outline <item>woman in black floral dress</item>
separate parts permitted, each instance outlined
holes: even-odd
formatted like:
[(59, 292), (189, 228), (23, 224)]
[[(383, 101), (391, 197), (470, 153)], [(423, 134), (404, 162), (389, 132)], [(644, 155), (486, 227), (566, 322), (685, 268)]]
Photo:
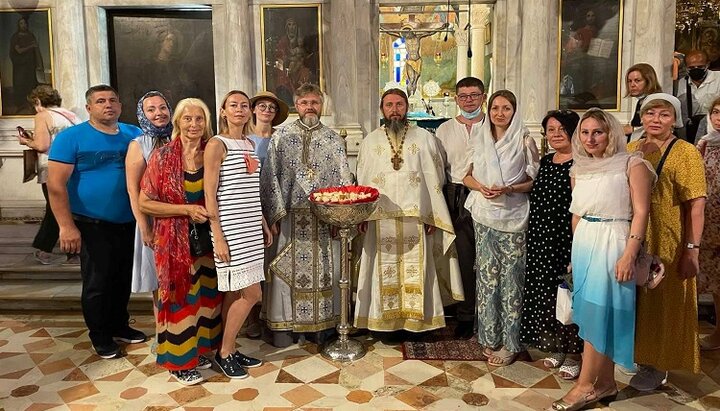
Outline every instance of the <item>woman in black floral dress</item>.
[(523, 315), (521, 327), (521, 342), (550, 354), (544, 360), (544, 365), (550, 368), (560, 368), (559, 375), (568, 380), (578, 377), (580, 369), (580, 355), (584, 343), (578, 336), (578, 328), (575, 324), (563, 325), (555, 317), (557, 287), (562, 283), (570, 261), (572, 236), (570, 207), (571, 193), (569, 170), (573, 163), (571, 139), (579, 120), (578, 114), (569, 110), (558, 110), (548, 112), (542, 123), (546, 138), (555, 152), (542, 157), (538, 178), (530, 194), (530, 216), (527, 241), (527, 268), (524, 292)]

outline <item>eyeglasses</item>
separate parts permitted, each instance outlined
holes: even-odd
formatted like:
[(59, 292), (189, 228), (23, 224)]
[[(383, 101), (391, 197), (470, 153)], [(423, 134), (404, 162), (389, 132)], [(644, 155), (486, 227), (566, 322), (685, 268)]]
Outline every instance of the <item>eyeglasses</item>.
[(261, 111), (267, 111), (271, 113), (275, 113), (278, 109), (275, 105), (262, 103), (260, 103), (255, 106)]
[(482, 97), (484, 95), (481, 93), (473, 93), (469, 94), (461, 94), (457, 95), (458, 100), (463, 101), (467, 101), (468, 99), (475, 100), (476, 100)]
[(300, 100), (296, 102), (296, 106), (304, 107), (305, 106), (318, 106), (322, 104), (323, 103), (319, 100)]

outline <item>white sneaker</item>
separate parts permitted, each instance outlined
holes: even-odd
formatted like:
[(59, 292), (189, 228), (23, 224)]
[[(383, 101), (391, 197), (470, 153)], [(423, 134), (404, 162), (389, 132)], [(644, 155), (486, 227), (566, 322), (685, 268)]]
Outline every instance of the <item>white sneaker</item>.
[(178, 382), (184, 385), (194, 385), (199, 383), (203, 381), (203, 377), (195, 368), (188, 370), (169, 371), (170, 373), (176, 380)]
[(619, 372), (627, 376), (631, 376), (631, 377), (637, 374), (638, 370), (638, 365), (634, 363), (632, 368), (627, 368), (620, 365), (616, 365), (617, 368)]
[(629, 380), (629, 385), (639, 391), (644, 392), (656, 390), (666, 383), (667, 383), (668, 373), (658, 370), (651, 366), (647, 365), (638, 365), (636, 374)]

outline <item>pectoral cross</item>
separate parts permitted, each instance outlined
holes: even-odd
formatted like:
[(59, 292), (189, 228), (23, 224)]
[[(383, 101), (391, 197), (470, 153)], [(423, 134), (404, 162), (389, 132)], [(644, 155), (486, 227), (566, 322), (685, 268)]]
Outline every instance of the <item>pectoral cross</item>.
[(398, 153), (395, 153), (391, 159), (391, 161), (393, 164), (393, 169), (396, 170), (400, 170), (401, 166), (404, 161), (400, 156)]

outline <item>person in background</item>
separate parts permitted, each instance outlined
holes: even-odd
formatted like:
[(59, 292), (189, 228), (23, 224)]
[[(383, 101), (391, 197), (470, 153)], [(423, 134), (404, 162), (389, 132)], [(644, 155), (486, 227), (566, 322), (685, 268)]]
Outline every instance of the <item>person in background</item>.
[(580, 372), (580, 364), (583, 341), (579, 338), (577, 324), (562, 325), (556, 318), (557, 290), (564, 280), (564, 275), (570, 262), (572, 239), (570, 204), (572, 197), (570, 170), (573, 164), (572, 137), (580, 120), (578, 114), (570, 110), (554, 110), (547, 113), (542, 122), (545, 137), (554, 151), (541, 159), (539, 172), (530, 194), (530, 213), (527, 237), (527, 253), (525, 282), (523, 294), (523, 310), (520, 333), (520, 342), (550, 354), (542, 361), (547, 368), (559, 368), (559, 377), (570, 380), (577, 378)]
[(640, 118), (640, 108), (646, 96), (650, 94), (662, 92), (654, 68), (650, 65), (646, 63), (638, 63), (629, 68), (625, 77), (626, 87), (627, 91), (626, 96), (637, 98), (634, 114), (631, 120), (630, 124), (625, 125), (623, 129), (625, 134), (628, 138), (628, 142), (637, 140), (644, 132)]
[(245, 355), (236, 350), (236, 338), (251, 309), (263, 299), (260, 282), (264, 280), (264, 248), (271, 244), (272, 236), (262, 214), (259, 191), (260, 179), (260, 162), (255, 153), (254, 143), (246, 136), (247, 124), (251, 116), (249, 98), (243, 91), (232, 90), (223, 97), (219, 115), (219, 134), (209, 140), (204, 156), (205, 172), (205, 201), (211, 228), (218, 282), (218, 289), (223, 295), (223, 336), (221, 345), (215, 356), (215, 361), (228, 378), (244, 378), (248, 376), (246, 369), (262, 366), (262, 361)]
[(524, 349), (520, 342), (520, 326), (521, 322), (526, 252), (526, 231), (529, 218), (529, 192), (538, 173), (539, 157), (536, 145), (524, 123), (514, 94), (508, 90), (498, 90), (490, 96), (488, 109), (489, 121), (484, 122), (477, 135), (473, 136), (473, 148), (472, 165), (463, 181), (466, 186), (472, 190), (464, 205), (471, 213), (474, 222), (476, 249), (478, 340), (483, 347), (489, 363), (494, 366), (510, 365)]
[(198, 369), (209, 369), (213, 363), (203, 355), (219, 348), (222, 336), (222, 324), (221, 311), (223, 298), (218, 289), (212, 249), (199, 256), (191, 256), (189, 234), (191, 224), (206, 222), (210, 214), (205, 210), (203, 185), (204, 167), (203, 156), (206, 142), (212, 135), (209, 109), (200, 99), (188, 98), (177, 103), (172, 119), (173, 130), (171, 142), (157, 149), (151, 154), (141, 185), (139, 200), (140, 212), (153, 217), (153, 242), (158, 283), (158, 310), (157, 323), (158, 345), (156, 363), (171, 373), (175, 380), (184, 385), (194, 385), (204, 380)]
[(612, 115), (600, 109), (590, 108), (583, 116), (572, 140), (574, 164), (570, 172), (573, 189), (571, 206), (573, 234), (572, 246), (573, 308), (572, 318), (579, 328), (579, 336), (584, 340), (583, 363), (578, 380), (566, 395), (552, 404), (552, 409), (562, 411), (579, 410), (589, 404), (614, 398), (618, 392), (614, 376), (614, 363), (632, 368), (635, 321), (636, 283), (634, 279), (636, 259), (644, 241), (650, 210), (650, 193), (655, 176), (650, 165), (639, 156), (626, 151), (626, 139), (619, 121)]
[[(171, 121), (172, 111), (166, 98), (159, 91), (150, 91), (142, 96), (138, 102), (136, 112), (139, 124), (144, 134), (131, 141), (125, 161), (126, 173), (126, 183), (131, 206), (136, 222), (131, 292), (136, 293), (152, 292), (153, 298), (153, 311), (157, 321), (157, 291), (158, 285), (153, 248), (153, 241), (152, 218), (142, 213), (138, 204), (141, 180), (146, 169), (148, 159), (153, 151), (169, 142), (173, 128)], [(158, 343), (157, 334), (152, 349), (156, 349)]]
[(707, 194), (703, 158), (692, 144), (674, 137), (673, 128), (683, 126), (680, 117), (680, 100), (668, 94), (658, 93), (648, 96), (641, 108), (641, 117), (645, 133), (643, 138), (628, 145), (628, 151), (641, 151), (645, 159), (657, 170), (658, 180), (651, 197), (650, 221), (646, 232), (646, 249), (649, 254), (658, 255), (665, 267), (665, 279), (658, 287), (638, 293), (635, 347), (635, 361), (638, 365), (637, 374), (631, 378), (630, 385), (640, 391), (652, 391), (667, 382), (668, 371), (680, 369), (696, 373), (700, 371), (698, 336), (696, 277), (699, 269), (699, 253), (704, 224), (704, 212)]
[[(713, 297), (716, 319), (720, 319), (720, 256), (717, 251), (720, 247), (720, 97), (715, 100), (707, 117), (708, 132), (700, 138), (697, 146), (704, 160), (707, 185), (707, 197), (705, 211), (705, 227), (702, 238), (703, 246), (699, 253), (699, 265), (698, 294), (706, 292), (712, 293)], [(700, 339), (700, 350), (704, 351), (720, 349), (720, 328), (716, 322), (716, 326), (711, 334)]]
[[(62, 100), (57, 90), (47, 85), (39, 85), (27, 97), (28, 101), (32, 104), (36, 112), (34, 119), (34, 134), (22, 134), (18, 136), (20, 144), (38, 151), (38, 175), (37, 180), (41, 187), (46, 203), (44, 216), (32, 245), (36, 250), (32, 253), (35, 260), (44, 265), (52, 264), (56, 259), (52, 252), (59, 238), (59, 228), (50, 206), (47, 184), (48, 174), (48, 155), (52, 142), (59, 132), (67, 128), (80, 123), (80, 119), (71, 111), (61, 108)], [(68, 254), (66, 264), (76, 265), (80, 263), (79, 255), (75, 254)]]
[[(248, 125), (249, 137), (255, 145), (255, 153), (259, 158), (262, 166), (267, 158), (267, 152), (272, 134), (276, 131), (276, 127), (283, 123), (287, 119), (289, 109), (286, 103), (279, 99), (271, 91), (261, 91), (249, 100), (252, 113), (252, 118)], [(266, 320), (266, 303), (261, 303), (260, 306), (255, 306), (249, 316), (247, 322), (246, 335), (252, 339), (260, 337), (265, 328), (260, 320)], [(265, 266), (266, 278), (268, 278), (268, 263), (276, 254), (277, 248), (274, 244), (265, 249)], [(263, 299), (266, 300), (267, 293), (263, 291)], [(265, 282), (261, 283), (263, 290), (265, 287)]]
[(686, 54), (685, 58), (688, 74), (683, 80), (679, 81), (677, 97), (681, 104), (681, 110), (682, 112), (681, 121), (685, 126), (685, 140), (694, 143), (700, 123), (710, 110), (712, 102), (720, 93), (720, 72), (708, 70), (709, 62), (707, 54), (703, 51), (699, 50), (691, 50)]
[(455, 100), (460, 112), (455, 118), (445, 122), (436, 129), (436, 135), (445, 164), (446, 180), (443, 190), (452, 221), (455, 234), (455, 241), (461, 273), (465, 300), (456, 304), (456, 316), (458, 323), (454, 333), (457, 338), (468, 339), (473, 335), (476, 322), (475, 309), (476, 301), (475, 296), (476, 276), (474, 267), (475, 263), (475, 241), (471, 215), (464, 205), (470, 190), (462, 184), (466, 175), (472, 153), (471, 135), (478, 132), (486, 118), (481, 108), (485, 101), (485, 87), (481, 80), (474, 77), (467, 77), (457, 82)]
[(118, 122), (122, 107), (116, 91), (108, 85), (98, 85), (89, 88), (85, 95), (89, 121), (66, 129), (57, 135), (50, 149), (48, 171), (48, 189), (52, 210), (58, 222), (60, 246), (63, 251), (70, 253), (80, 253), (82, 283), (81, 304), (90, 339), (95, 350), (100, 357), (108, 359), (120, 357), (120, 348), (116, 342), (138, 343), (146, 340), (146, 334), (129, 326), (128, 305), (132, 279), (134, 220), (127, 191), (124, 161), (129, 143), (143, 132), (138, 127)]

